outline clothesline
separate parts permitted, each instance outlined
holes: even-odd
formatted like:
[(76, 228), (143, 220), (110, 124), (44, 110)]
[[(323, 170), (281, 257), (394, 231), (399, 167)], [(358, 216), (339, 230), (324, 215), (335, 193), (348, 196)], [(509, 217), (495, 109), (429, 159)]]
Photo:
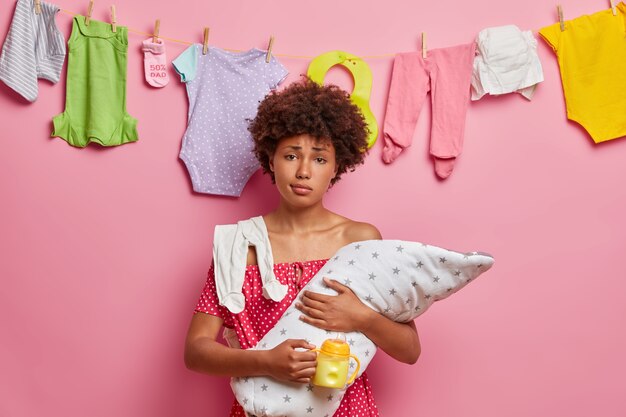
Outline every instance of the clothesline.
[[(315, 56), (297, 55), (281, 54), (273, 53), (272, 51), (272, 55), (279, 57), (291, 58), (296, 59), (302, 59), (311, 60), (317, 57)], [(361, 59), (381, 59), (392, 58), (397, 54), (393, 53), (392, 54), (374, 55), (364, 56), (360, 56)], [(164, 37), (159, 35), (159, 38), (166, 41), (186, 45), (193, 45), (195, 42), (191, 42), (177, 39)], [(127, 27), (128, 32), (129, 32), (148, 37), (150, 37), (154, 34)], [(80, 15), (79, 13), (73, 12), (69, 10), (64, 9), (60, 9), (62, 12), (72, 16)], [(244, 50), (227, 48), (221, 48), (232, 52), (244, 52)], [(531, 30), (535, 33), (539, 33), (539, 29), (535, 29), (537, 30)]]
[[(311, 60), (317, 57), (315, 56), (281, 54), (272, 53), (272, 55), (280, 57)], [(391, 54), (376, 55), (364, 56), (360, 56), (361, 59), (382, 59), (393, 58), (397, 53), (393, 53)], [(193, 42), (159, 36), (160, 39), (175, 43), (186, 45), (193, 45)], [(150, 37), (154, 35), (154, 34), (127, 27), (128, 32)], [(564, 23), (561, 6), (558, 6), (558, 17), (561, 25), (563, 31)], [(81, 15), (78, 13), (64, 9), (59, 9), (64, 13), (72, 16)], [(235, 52), (243, 52), (245, 50), (225, 48), (221, 48), (228, 51)], [(615, 16), (615, 7), (612, 1), (609, 9), (613, 8), (613, 13)], [(541, 29), (535, 29), (531, 31), (537, 35)]]
[[(272, 55), (279, 57), (283, 57), (297, 59), (302, 59), (311, 60), (317, 57), (315, 56), (293, 55), (283, 54), (279, 54), (272, 52)], [(193, 45), (195, 42), (191, 42), (177, 39), (164, 37), (159, 35), (159, 38), (166, 41), (186, 45)], [(366, 59), (379, 59), (392, 58), (396, 55), (394, 54), (375, 55), (367, 56), (362, 56), (359, 58)], [(152, 37), (154, 34), (127, 27), (128, 32), (129, 32), (148, 37)], [(73, 16), (80, 15), (80, 13), (76, 13), (69, 10), (63, 9), (59, 9), (64, 13)], [(233, 52), (244, 52), (244, 50), (226, 48), (222, 48), (222, 49)]]

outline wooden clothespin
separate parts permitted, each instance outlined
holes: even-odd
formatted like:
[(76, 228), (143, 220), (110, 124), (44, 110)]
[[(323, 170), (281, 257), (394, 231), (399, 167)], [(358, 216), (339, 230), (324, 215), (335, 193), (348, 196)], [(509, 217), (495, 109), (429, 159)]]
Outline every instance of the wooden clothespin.
[(37, 15), (41, 14), (41, 0), (35, 0), (34, 4), (35, 6), (35, 12)]
[(117, 26), (116, 17), (116, 10), (115, 5), (112, 5), (111, 8), (111, 24), (112, 32), (116, 33)]
[(157, 19), (155, 23), (155, 25), (153, 35), (153, 43), (156, 43), (158, 39), (160, 28), (160, 19)]
[(94, 6), (94, 0), (90, 0), (90, 2), (88, 8), (87, 16), (85, 18), (85, 25), (88, 26), (89, 26), (90, 21)]
[(425, 59), (427, 58), (426, 38), (426, 33), (424, 32), (422, 32), (422, 58)]
[(562, 7), (561, 5), (557, 5), (557, 12), (560, 25), (560, 30), (563, 31), (565, 30), (565, 26), (563, 18), (563, 14)]
[(270, 38), (266, 56), (266, 63), (270, 63), (272, 49), (274, 41), (274, 36), (270, 36)]
[(614, 2), (613, 0), (609, 0), (611, 9), (612, 9), (612, 13), (615, 17), (617, 15), (616, 8), (615, 4), (614, 6)]
[(203, 55), (206, 55), (208, 51), (208, 46), (209, 32), (210, 28), (205, 26), (204, 31), (203, 50)]

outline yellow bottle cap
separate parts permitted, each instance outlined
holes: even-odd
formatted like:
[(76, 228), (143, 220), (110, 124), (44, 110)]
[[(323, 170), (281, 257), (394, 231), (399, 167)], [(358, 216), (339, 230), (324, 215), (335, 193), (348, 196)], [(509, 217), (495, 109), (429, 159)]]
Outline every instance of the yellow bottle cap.
[(342, 356), (350, 356), (350, 348), (348, 344), (344, 341), (340, 339), (328, 339), (323, 342), (320, 351), (327, 354)]

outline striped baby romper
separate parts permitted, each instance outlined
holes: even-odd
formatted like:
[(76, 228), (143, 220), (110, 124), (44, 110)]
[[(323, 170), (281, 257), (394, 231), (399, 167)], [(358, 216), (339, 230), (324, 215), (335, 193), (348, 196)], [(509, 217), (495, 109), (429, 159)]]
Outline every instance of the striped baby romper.
[(65, 39), (56, 26), (55, 18), (60, 7), (41, 1), (41, 14), (35, 14), (34, 0), (18, 0), (16, 6), (10, 28), (4, 43), (0, 57), (0, 79), (8, 86), (24, 97), (27, 101), (34, 102), (38, 96), (38, 87), (37, 82), (39, 78), (48, 80), (54, 83), (59, 81), (66, 53)]

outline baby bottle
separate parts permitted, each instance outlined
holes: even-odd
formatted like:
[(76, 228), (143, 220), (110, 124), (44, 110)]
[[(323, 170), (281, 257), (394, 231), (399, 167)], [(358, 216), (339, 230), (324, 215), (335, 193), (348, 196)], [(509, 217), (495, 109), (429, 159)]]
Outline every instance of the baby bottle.
[[(313, 378), (312, 383), (318, 386), (340, 389), (353, 382), (360, 368), (360, 363), (357, 357), (350, 353), (350, 347), (344, 340), (338, 338), (334, 339), (328, 339), (324, 341), (320, 349), (313, 349), (318, 352), (316, 372)], [(348, 381), (348, 376), (349, 360), (351, 356), (357, 363), (356, 369)]]

